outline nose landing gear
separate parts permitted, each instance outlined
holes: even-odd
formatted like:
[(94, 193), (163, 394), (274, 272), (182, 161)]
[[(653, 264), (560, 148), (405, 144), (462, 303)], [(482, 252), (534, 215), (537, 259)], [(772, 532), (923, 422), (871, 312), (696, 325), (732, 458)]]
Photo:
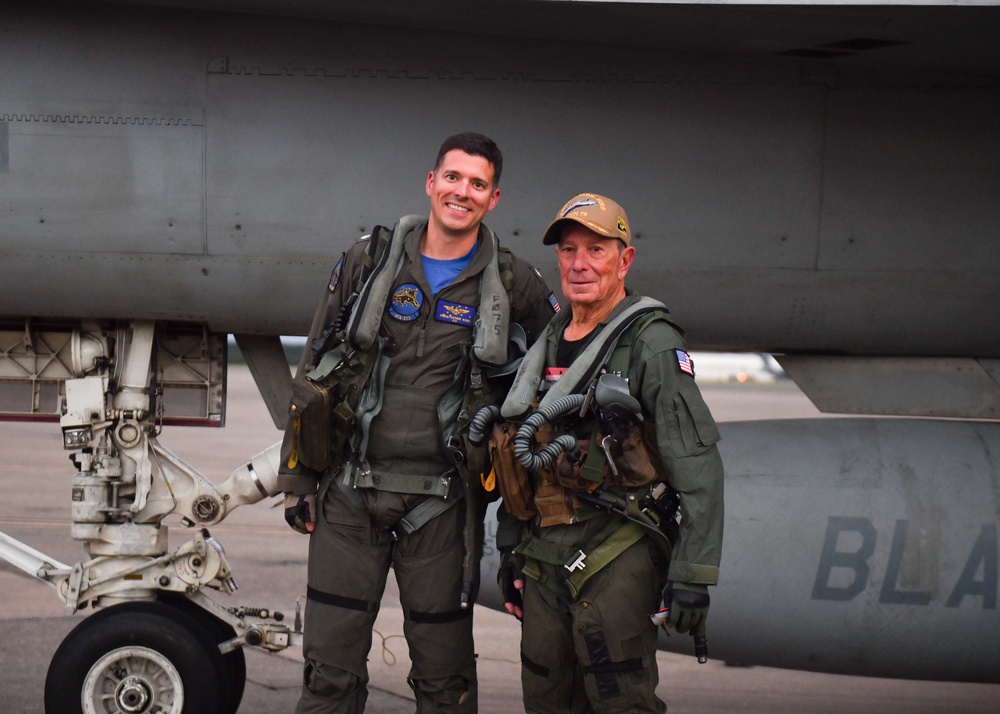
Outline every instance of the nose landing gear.
[(98, 611), (84, 619), (63, 641), (50, 663), (45, 686), (45, 710), (65, 714), (182, 714), (231, 714), (237, 710), (245, 681), (245, 664), (242, 648), (222, 656), (217, 644), (226, 638), (225, 623), (166, 602), (131, 602)]

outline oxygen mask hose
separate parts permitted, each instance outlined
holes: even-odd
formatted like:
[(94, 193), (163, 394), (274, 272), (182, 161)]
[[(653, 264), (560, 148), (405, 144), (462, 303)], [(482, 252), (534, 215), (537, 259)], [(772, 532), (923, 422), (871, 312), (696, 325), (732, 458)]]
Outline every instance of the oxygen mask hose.
[(580, 409), (586, 395), (570, 394), (559, 398), (533, 412), (519, 427), (513, 441), (515, 456), (525, 469), (534, 470), (541, 469), (553, 463), (561, 452), (571, 452), (578, 447), (576, 438), (568, 434), (562, 434), (550, 442), (537, 454), (532, 452), (532, 443), (537, 432), (543, 425)]
[(475, 446), (481, 446), (486, 438), (486, 434), (491, 428), (501, 417), (501, 411), (499, 406), (495, 405), (487, 405), (479, 410), (474, 416), (469, 424), (468, 434), (470, 443)]

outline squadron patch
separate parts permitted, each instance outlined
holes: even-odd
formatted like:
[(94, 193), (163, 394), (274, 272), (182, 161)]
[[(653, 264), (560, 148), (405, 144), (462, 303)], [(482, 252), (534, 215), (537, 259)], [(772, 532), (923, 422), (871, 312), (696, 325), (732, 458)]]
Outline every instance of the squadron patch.
[(435, 316), (436, 321), (472, 327), (476, 311), (476, 307), (442, 300), (439, 300), (436, 305)]
[(694, 377), (695, 374), (693, 362), (689, 354), (685, 350), (676, 349), (675, 351), (680, 371)]
[(340, 259), (335, 266), (331, 275), (328, 288), (331, 292), (335, 291), (340, 279), (342, 269), (346, 254), (342, 254)]
[(388, 310), (390, 316), (397, 320), (404, 322), (414, 321), (419, 316), (419, 312), (423, 302), (423, 294), (419, 287), (412, 283), (405, 283), (396, 287), (392, 293)]

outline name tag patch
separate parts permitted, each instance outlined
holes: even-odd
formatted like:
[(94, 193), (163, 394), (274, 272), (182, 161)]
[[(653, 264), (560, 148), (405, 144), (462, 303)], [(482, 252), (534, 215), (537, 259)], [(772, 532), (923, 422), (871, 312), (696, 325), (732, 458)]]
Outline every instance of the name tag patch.
[(469, 327), (473, 326), (476, 311), (476, 307), (442, 300), (438, 300), (435, 312), (435, 319), (442, 322), (461, 325)]

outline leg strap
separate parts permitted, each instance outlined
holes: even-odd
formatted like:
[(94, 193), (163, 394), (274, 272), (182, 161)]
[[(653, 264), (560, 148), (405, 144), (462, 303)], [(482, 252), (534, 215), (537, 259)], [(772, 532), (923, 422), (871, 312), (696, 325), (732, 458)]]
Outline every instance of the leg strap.
[(410, 534), (434, 518), (452, 507), (464, 497), (461, 480), (455, 480), (459, 487), (457, 495), (450, 498), (427, 498), (400, 519), (398, 528), (404, 534)]
[(378, 608), (378, 603), (374, 603), (360, 599), (337, 595), (318, 590), (310, 586), (307, 586), (307, 598), (316, 602), (337, 607), (365, 612), (375, 612)]

